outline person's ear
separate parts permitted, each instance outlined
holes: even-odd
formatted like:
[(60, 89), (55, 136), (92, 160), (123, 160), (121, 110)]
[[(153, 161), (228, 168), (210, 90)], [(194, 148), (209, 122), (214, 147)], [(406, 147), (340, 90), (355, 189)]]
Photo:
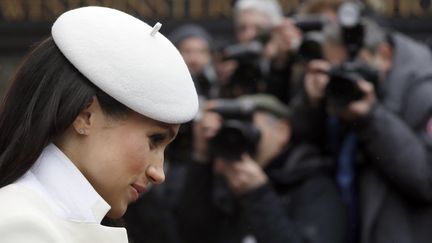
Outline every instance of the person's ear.
[(81, 111), (75, 119), (72, 124), (73, 130), (78, 134), (83, 136), (88, 135), (90, 134), (92, 126), (93, 126), (94, 122), (95, 115), (98, 110), (100, 110), (100, 106), (96, 97), (93, 97), (83, 110)]

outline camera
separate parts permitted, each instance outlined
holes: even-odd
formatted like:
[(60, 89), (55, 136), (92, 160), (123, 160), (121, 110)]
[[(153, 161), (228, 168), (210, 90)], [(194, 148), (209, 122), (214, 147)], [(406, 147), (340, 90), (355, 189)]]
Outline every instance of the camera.
[(309, 32), (304, 34), (302, 42), (299, 47), (298, 52), (299, 57), (303, 60), (307, 62), (308, 61), (318, 59), (323, 59), (323, 52), (322, 47), (324, 42), (324, 38), (325, 38), (323, 33), (315, 31), (311, 32)]
[[(254, 40), (247, 43), (240, 43), (227, 46), (222, 51), (223, 60), (233, 60), (237, 61), (238, 66), (232, 75), (227, 85), (222, 93), (223, 97), (234, 98), (246, 94), (251, 94), (265, 92), (269, 85), (271, 73), (271, 64), (269, 61), (262, 58), (265, 46), (272, 39), (272, 29), (266, 29), (257, 34)], [(313, 15), (311, 16), (295, 16), (292, 18), (295, 25), (304, 32), (308, 32), (316, 30), (321, 30), (326, 22), (325, 18)], [(305, 34), (305, 38), (300, 47), (301, 53), (307, 56), (314, 56), (321, 55), (321, 43), (312, 34), (310, 39), (309, 34)]]
[(270, 71), (263, 66), (262, 58), (261, 58), (267, 38), (270, 38), (270, 33), (261, 33), (255, 40), (247, 43), (241, 43), (230, 45), (224, 48), (222, 52), (223, 60), (234, 60), (237, 62), (237, 66), (234, 72), (230, 78), (227, 84), (221, 92), (222, 97), (233, 98), (246, 94), (251, 94), (263, 91), (266, 84), (265, 84)]
[(311, 15), (306, 16), (294, 16), (293, 19), (295, 26), (300, 29), (303, 33), (303, 39), (298, 49), (297, 53), (299, 57), (306, 61), (317, 59), (322, 59), (323, 55), (322, 46), (324, 42), (324, 35), (322, 31), (324, 27), (328, 22), (328, 20), (321, 16)]
[(204, 69), (200, 72), (192, 75), (192, 78), (194, 82), (195, 86), (196, 89), (199, 96), (207, 98), (213, 98), (218, 97), (219, 93), (219, 88), (218, 79), (215, 68), (212, 64), (208, 64), (208, 65), (204, 67)]
[(326, 18), (320, 15), (312, 15), (298, 16), (298, 15), (292, 17), (294, 23), (296, 27), (300, 29), (302, 32), (319, 31), (323, 29), (324, 25), (328, 22)]
[(364, 95), (357, 84), (358, 80), (363, 79), (370, 82), (377, 88), (379, 80), (379, 74), (378, 70), (361, 61), (357, 57), (359, 52), (363, 46), (364, 38), (364, 27), (361, 18), (362, 5), (356, 2), (346, 2), (341, 5), (338, 11), (338, 15), (340, 24), (340, 29), (341, 39), (346, 48), (348, 56), (348, 60), (340, 65), (332, 68), (328, 73), (329, 77), (329, 83), (326, 88), (325, 95), (328, 108), (338, 114), (344, 110), (348, 104), (356, 100), (360, 100)]
[(221, 115), (223, 119), (223, 122), (220, 128), (214, 137), (209, 142), (209, 153), (212, 158), (217, 157), (225, 159), (227, 161), (236, 161), (241, 159), (242, 154), (247, 153), (254, 157), (256, 151), (257, 145), (260, 139), (261, 134), (258, 128), (253, 123), (254, 105), (249, 102), (232, 99), (219, 99), (215, 101), (215, 105), (211, 110)]
[(362, 79), (369, 81), (377, 88), (379, 77), (378, 71), (365, 63), (358, 60), (355, 61), (347, 62), (333, 68), (327, 73), (329, 76), (329, 82), (325, 91), (325, 96), (327, 105), (333, 112), (340, 113), (345, 109), (349, 103), (363, 98), (364, 94), (360, 89), (357, 82)]

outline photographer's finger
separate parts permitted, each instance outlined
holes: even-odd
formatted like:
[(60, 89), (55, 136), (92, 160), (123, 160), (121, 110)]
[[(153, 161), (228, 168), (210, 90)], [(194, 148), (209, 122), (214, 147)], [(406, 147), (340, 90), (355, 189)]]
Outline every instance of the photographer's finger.
[(331, 66), (331, 65), (328, 61), (322, 60), (313, 60), (309, 62), (307, 66), (308, 72), (319, 73), (326, 73), (330, 70)]
[(234, 175), (238, 172), (234, 171), (237, 169), (233, 166), (236, 164), (241, 163), (238, 161), (229, 161), (219, 157), (218, 157), (214, 159), (214, 164), (213, 166), (214, 172), (220, 173), (221, 174), (230, 175), (232, 174)]
[(357, 81), (359, 88), (367, 95), (376, 93), (375, 92), (375, 91), (374, 87), (372, 83), (365, 80), (358, 80), (358, 83)]
[(234, 193), (242, 193), (249, 190), (250, 188), (250, 179), (247, 175), (242, 173), (238, 173), (232, 170), (233, 171), (228, 172), (225, 175), (227, 179), (231, 189)]
[(287, 36), (292, 36), (293, 34), (297, 35), (301, 35), (302, 31), (296, 26), (294, 20), (290, 18), (284, 18), (277, 27), (278, 30), (282, 33)]
[(249, 154), (247, 153), (243, 153), (241, 157), (242, 161), (252, 161), (253, 163), (253, 160)]

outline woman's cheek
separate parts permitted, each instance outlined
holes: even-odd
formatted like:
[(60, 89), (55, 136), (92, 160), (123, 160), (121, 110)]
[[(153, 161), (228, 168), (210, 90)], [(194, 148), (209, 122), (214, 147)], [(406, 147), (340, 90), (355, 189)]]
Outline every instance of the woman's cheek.
[(130, 161), (128, 161), (130, 169), (133, 172), (142, 172), (146, 166), (150, 151), (149, 152), (149, 147), (147, 141), (143, 142), (143, 141), (142, 137), (140, 140), (136, 139), (131, 139), (129, 140), (127, 146), (131, 149), (127, 152), (129, 159), (130, 157)]

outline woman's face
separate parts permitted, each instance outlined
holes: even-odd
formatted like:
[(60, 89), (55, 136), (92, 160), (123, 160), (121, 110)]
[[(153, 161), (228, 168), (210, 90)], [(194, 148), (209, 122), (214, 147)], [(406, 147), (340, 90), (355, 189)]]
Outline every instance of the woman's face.
[(99, 108), (84, 115), (84, 128), (79, 127), (82, 122), (74, 122), (74, 130), (85, 129), (84, 135), (77, 132), (77, 147), (70, 151), (73, 155), (71, 159), (90, 182), (98, 193), (107, 201), (111, 208), (107, 215), (112, 218), (119, 218), (124, 214), (129, 203), (136, 201), (141, 194), (148, 190), (150, 185), (162, 183), (165, 178), (163, 167), (165, 147), (176, 137), (180, 125), (170, 125), (153, 120), (133, 112), (122, 118), (113, 118), (105, 115)]

